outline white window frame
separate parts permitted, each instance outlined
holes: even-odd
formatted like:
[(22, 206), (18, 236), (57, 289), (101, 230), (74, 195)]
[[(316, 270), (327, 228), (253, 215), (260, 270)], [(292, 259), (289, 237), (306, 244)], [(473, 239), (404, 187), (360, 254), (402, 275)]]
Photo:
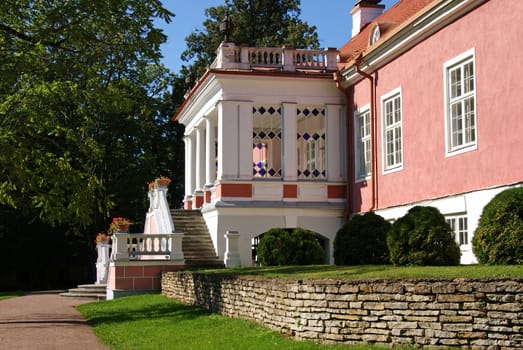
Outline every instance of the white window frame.
[[(403, 168), (403, 161), (404, 157), (403, 150), (403, 140), (404, 136), (403, 127), (403, 106), (402, 108), (403, 101), (401, 86), (380, 97), (381, 99), (382, 130), (382, 162), (383, 174), (386, 174), (402, 170)], [(388, 165), (388, 155), (387, 133), (390, 131), (396, 132), (399, 128), (400, 136), (399, 140), (400, 144), (400, 160), (391, 165)], [(392, 125), (387, 125), (387, 121), (386, 104), (390, 102), (394, 105), (395, 101), (399, 96), (399, 116), (400, 118), (399, 122), (393, 121)], [(395, 136), (393, 140), (397, 140)], [(395, 149), (393, 153), (397, 153)]]
[[(443, 67), (444, 85), (444, 102), (445, 134), (446, 156), (452, 156), (477, 149), (478, 137), (477, 97), (477, 90), (476, 86), (477, 76), (477, 66), (475, 60), (475, 49), (473, 48), (444, 63)], [(461, 106), (463, 111), (464, 101), (472, 97), (474, 101), (472, 105), (474, 115), (473, 120), (474, 122), (473, 141), (468, 141), (464, 140), (460, 145), (453, 145), (452, 125), (451, 116), (451, 105)], [(450, 82), (450, 71), (458, 67), (462, 70), (464, 65), (472, 62), (474, 71), (473, 78), (474, 76), (473, 91), (463, 92), (456, 99), (452, 96), (449, 88)], [(466, 132), (464, 131), (468, 126), (462, 125), (462, 137), (466, 138)], [(460, 78), (461, 88), (464, 89), (464, 78), (462, 74)], [(467, 123), (464, 116), (461, 119), (463, 124)], [(462, 114), (467, 113), (462, 111)]]
[(373, 45), (375, 43), (379, 40), (381, 36), (379, 24), (376, 24), (372, 30), (371, 33), (369, 41), (369, 45)]
[[(471, 242), (471, 237), (469, 229), (468, 218), (466, 214), (460, 214), (456, 215), (446, 215), (445, 218), (453, 230), (455, 237), (456, 242), (460, 245), (460, 247), (470, 246)], [(454, 225), (449, 222), (454, 221)], [(466, 243), (462, 243), (463, 240)]]
[[(357, 110), (354, 114), (354, 130), (355, 170), (355, 182), (357, 183), (362, 182), (371, 178), (372, 156), (372, 152), (371, 150), (372, 144), (370, 128), (371, 119), (370, 112), (370, 105), (365, 105)], [(369, 154), (369, 168), (366, 175), (360, 174), (360, 144), (365, 142), (369, 143), (368, 144), (368, 150), (364, 148), (362, 151)], [(368, 135), (365, 135), (362, 140), (359, 132), (360, 128), (359, 119), (360, 114), (369, 113), (369, 130)]]

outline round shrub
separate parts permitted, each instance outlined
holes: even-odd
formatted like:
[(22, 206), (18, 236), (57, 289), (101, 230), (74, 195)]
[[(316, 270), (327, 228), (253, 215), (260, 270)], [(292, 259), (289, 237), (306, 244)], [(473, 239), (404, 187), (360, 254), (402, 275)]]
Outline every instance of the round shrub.
[(314, 232), (301, 228), (297, 228), (291, 231), (280, 228), (273, 228), (263, 234), (258, 244), (257, 253), (259, 263), (263, 266), (305, 265), (314, 264), (323, 264), (325, 261), (325, 253), (324, 249), (319, 242)]
[(273, 228), (263, 234), (258, 243), (257, 250), (258, 262), (263, 266), (276, 266), (287, 265), (293, 248), (290, 234), (288, 231), (281, 228)]
[(387, 243), (389, 250), (391, 262), (396, 265), (430, 265), (439, 266), (458, 265), (460, 260), (460, 249), (454, 238), (454, 234), (441, 213), (436, 208), (432, 207), (416, 206), (409, 210), (407, 214), (393, 223), (387, 237)]
[(289, 265), (302, 265), (325, 264), (325, 251), (318, 240), (316, 234), (312, 231), (301, 228), (297, 228), (292, 231), (291, 236), (293, 247), (293, 253)]
[(340, 265), (379, 264), (385, 264), (389, 263), (389, 254), (386, 241), (386, 237), (391, 225), (382, 217), (372, 212), (369, 212), (362, 215), (356, 215), (349, 220), (337, 233), (334, 242), (334, 256), (335, 264)]
[(519, 187), (506, 190), (495, 196), (484, 208), (472, 240), (473, 251), (481, 264), (523, 264), (523, 187)]

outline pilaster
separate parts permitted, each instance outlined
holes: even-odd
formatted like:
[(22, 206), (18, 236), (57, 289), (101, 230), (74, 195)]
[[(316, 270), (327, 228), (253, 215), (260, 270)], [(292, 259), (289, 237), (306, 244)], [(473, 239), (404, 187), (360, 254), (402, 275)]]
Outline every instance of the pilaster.
[(297, 151), (296, 153), (297, 145), (296, 139), (297, 131), (297, 107), (295, 103), (283, 103), (283, 117), (282, 115), (283, 124), (282, 129), (283, 133), (282, 138), (283, 136), (283, 175), (285, 181), (297, 181)]

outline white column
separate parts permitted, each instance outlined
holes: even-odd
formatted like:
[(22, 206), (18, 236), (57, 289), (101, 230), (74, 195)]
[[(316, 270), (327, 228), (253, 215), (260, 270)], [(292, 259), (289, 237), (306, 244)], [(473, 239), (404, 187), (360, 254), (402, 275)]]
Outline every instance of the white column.
[(345, 151), (342, 123), (341, 122), (343, 106), (341, 105), (326, 105), (326, 149), (327, 171), (328, 181), (342, 181), (344, 172), (344, 159), (343, 155)]
[(283, 103), (283, 114), (282, 118), (283, 122), (282, 128), (283, 148), (283, 160), (282, 160), (284, 180), (287, 181), (296, 181), (297, 179), (297, 114), (296, 110), (297, 108), (295, 103)]
[(186, 199), (191, 197), (194, 191), (194, 184), (193, 180), (194, 168), (194, 153), (193, 151), (194, 147), (194, 143), (191, 135), (187, 135), (184, 137), (185, 145), (185, 195)]
[(205, 160), (206, 164), (205, 173), (205, 187), (209, 188), (214, 186), (214, 184), (216, 177), (216, 157), (215, 159), (216, 150), (215, 127), (216, 123), (215, 120), (210, 117), (205, 117), (206, 129), (206, 135), (205, 142), (206, 140), (205, 151)]
[(196, 166), (195, 164), (196, 158), (194, 134), (192, 133), (185, 136), (185, 182), (185, 196), (190, 197), (193, 195), (195, 187), (195, 176)]
[(204, 126), (200, 125), (195, 128), (196, 140), (195, 151), (196, 149), (195, 158), (196, 156), (195, 163), (195, 192), (202, 192), (204, 184), (205, 178), (205, 134), (204, 136), (205, 131)]
[(239, 118), (238, 119), (239, 123), (238, 138), (239, 149), (238, 160), (239, 178), (245, 180), (252, 180), (253, 174), (252, 162), (253, 158), (252, 144), (253, 126), (253, 116), (252, 118), (253, 103), (249, 102), (239, 102), (238, 105)]
[(239, 107), (237, 103), (232, 101), (221, 101), (218, 105), (218, 172), (217, 176), (218, 180), (225, 179), (237, 179), (239, 174), (238, 163), (239, 152), (238, 145), (239, 124), (238, 117), (238, 111)]

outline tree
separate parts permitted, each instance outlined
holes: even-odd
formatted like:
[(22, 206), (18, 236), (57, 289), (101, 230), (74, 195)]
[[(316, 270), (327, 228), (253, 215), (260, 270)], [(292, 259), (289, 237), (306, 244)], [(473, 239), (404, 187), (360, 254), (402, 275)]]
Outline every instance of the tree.
[(257, 47), (279, 47), (287, 45), (303, 49), (318, 49), (319, 43), (315, 26), (310, 26), (299, 18), (301, 12), (300, 5), (300, 0), (232, 0), (231, 5), (212, 7), (205, 10), (207, 18), (203, 24), (204, 28), (189, 35), (186, 39), (187, 48), (182, 54), (182, 59), (187, 62), (194, 60), (190, 67), (186, 67), (182, 73), (200, 76), (205, 72), (207, 66), (212, 63), (216, 55), (216, 49), (224, 39), (224, 35), (220, 31), (220, 25), (225, 19), (228, 12), (232, 29), (227, 41)]
[(0, 204), (16, 209), (29, 218), (36, 217), (46, 223), (57, 225), (67, 223), (83, 226), (91, 225), (99, 218), (105, 218), (114, 203), (117, 192), (113, 186), (132, 187), (129, 180), (148, 160), (153, 164), (146, 169), (160, 168), (147, 151), (142, 141), (160, 135), (168, 117), (160, 114), (172, 79), (167, 69), (160, 64), (160, 44), (166, 40), (165, 35), (153, 25), (153, 18), (158, 17), (168, 22), (172, 15), (156, 0), (92, 0), (44, 1), (13, 0), (0, 3), (0, 125)]

